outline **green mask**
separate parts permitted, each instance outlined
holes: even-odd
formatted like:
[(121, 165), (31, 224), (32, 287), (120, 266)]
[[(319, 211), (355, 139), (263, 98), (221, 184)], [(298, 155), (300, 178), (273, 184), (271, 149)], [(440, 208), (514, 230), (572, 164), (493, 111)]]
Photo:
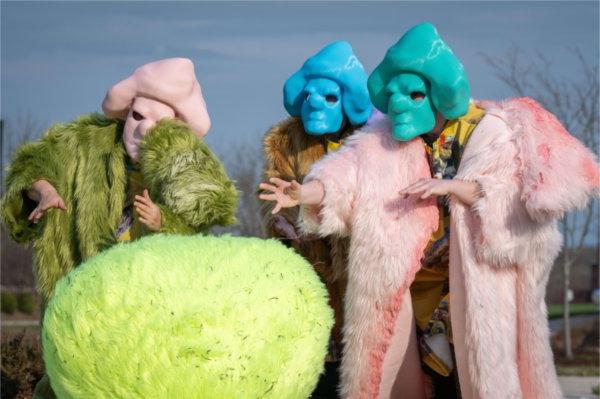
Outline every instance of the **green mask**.
[(429, 83), (420, 76), (412, 73), (401, 73), (393, 78), (389, 83), (386, 88), (390, 94), (387, 108), (390, 119), (393, 125), (393, 137), (397, 140), (406, 141), (431, 130), (435, 125), (435, 117), (436, 111), (431, 100)]
[[(396, 44), (389, 48), (384, 58), (368, 78), (368, 88), (373, 105), (383, 113), (389, 113), (394, 125), (394, 137), (398, 140), (409, 140), (417, 136), (428, 132), (434, 127), (436, 112), (440, 112), (444, 118), (451, 120), (467, 114), (470, 97), (470, 86), (462, 64), (442, 39), (433, 25), (425, 22), (409, 29)], [(410, 96), (414, 91), (421, 92), (425, 96), (416, 100)]]

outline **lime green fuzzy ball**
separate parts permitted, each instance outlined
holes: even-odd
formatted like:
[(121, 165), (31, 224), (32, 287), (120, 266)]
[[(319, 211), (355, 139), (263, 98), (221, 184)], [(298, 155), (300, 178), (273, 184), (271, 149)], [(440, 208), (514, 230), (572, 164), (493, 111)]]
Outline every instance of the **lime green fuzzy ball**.
[(44, 361), (54, 390), (60, 398), (305, 398), (310, 395), (322, 370), (333, 316), (327, 302), (327, 291), (308, 262), (276, 241), (237, 237), (165, 236), (157, 235), (127, 244), (120, 244), (88, 261), (60, 281), (46, 311), (43, 324)]

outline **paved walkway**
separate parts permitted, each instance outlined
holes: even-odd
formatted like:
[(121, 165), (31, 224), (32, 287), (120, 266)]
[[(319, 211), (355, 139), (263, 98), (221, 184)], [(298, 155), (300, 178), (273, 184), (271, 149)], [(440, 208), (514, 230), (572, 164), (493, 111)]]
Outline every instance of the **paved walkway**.
[(559, 376), (559, 381), (566, 399), (589, 399), (594, 398), (598, 399), (598, 396), (592, 394), (592, 388), (600, 384), (600, 377), (575, 377)]

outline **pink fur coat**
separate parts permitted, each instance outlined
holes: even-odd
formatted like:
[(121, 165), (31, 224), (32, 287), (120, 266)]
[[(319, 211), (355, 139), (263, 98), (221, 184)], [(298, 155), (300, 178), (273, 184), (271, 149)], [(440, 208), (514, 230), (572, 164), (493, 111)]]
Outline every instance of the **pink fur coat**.
[[(450, 305), (457, 366), (463, 399), (530, 398), (561, 398), (549, 342), (544, 296), (549, 272), (560, 248), (561, 239), (556, 220), (567, 211), (584, 206), (600, 185), (598, 167), (592, 153), (566, 132), (556, 119), (532, 100), (524, 98), (498, 104), (482, 103), (488, 112), (474, 131), (464, 153), (456, 178), (478, 182), (482, 189), (481, 196), (472, 207), (451, 199), (450, 266)], [(416, 346), (409, 288), (419, 267), (423, 251), (438, 223), (438, 211), (433, 201), (418, 202), (413, 198), (401, 199), (397, 192), (419, 179), (431, 176), (422, 140), (399, 142), (392, 139), (388, 119), (377, 112), (365, 127), (353, 135), (339, 151), (330, 154), (313, 166), (305, 181), (320, 180), (325, 188), (325, 196), (320, 207), (302, 208), (299, 223), (304, 232), (351, 237), (348, 269), (348, 285), (345, 301), (344, 354), (342, 362), (340, 390), (344, 398), (417, 398), (425, 396)]]

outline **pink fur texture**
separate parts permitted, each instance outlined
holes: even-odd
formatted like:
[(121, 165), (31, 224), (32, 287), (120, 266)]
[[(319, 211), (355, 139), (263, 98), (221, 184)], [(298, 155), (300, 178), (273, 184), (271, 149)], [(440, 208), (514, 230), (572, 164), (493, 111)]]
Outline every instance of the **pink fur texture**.
[(397, 192), (419, 179), (431, 176), (423, 144), (420, 139), (403, 143), (392, 140), (388, 119), (377, 112), (363, 129), (352, 136), (341, 149), (327, 156), (313, 167), (305, 182), (316, 179), (324, 183), (325, 197), (321, 209), (305, 208), (300, 215), (300, 226), (306, 232), (316, 232), (322, 235), (351, 235), (348, 271), (348, 283), (345, 304), (344, 351), (341, 374), (341, 395), (346, 398), (374, 398), (378, 397), (384, 357), (393, 334), (396, 317), (401, 306), (411, 306), (400, 301), (419, 268), (423, 251), (438, 224), (438, 212), (434, 201), (417, 202), (413, 199), (402, 199)]
[(532, 98), (515, 98), (498, 103), (482, 102), (483, 107), (502, 110), (506, 116), (505, 121), (512, 130), (519, 133), (516, 138), (523, 164), (522, 175), (523, 188), (521, 195), (531, 216), (537, 219), (560, 217), (566, 212), (575, 208), (584, 208), (589, 198), (600, 186), (600, 175), (595, 156), (590, 150), (568, 133), (554, 115), (543, 108)]
[[(561, 237), (557, 227), (557, 217), (586, 204), (590, 196), (598, 192), (598, 166), (592, 153), (567, 133), (554, 117), (530, 99), (517, 99), (500, 104), (484, 103), (487, 113), (473, 133), (464, 153), (456, 178), (480, 183), (482, 195), (470, 208), (451, 198), (450, 269), (450, 303), (456, 360), (463, 398), (495, 398), (557, 399), (562, 397), (557, 380), (550, 346), (544, 294), (551, 267), (560, 249)], [(345, 350), (342, 366), (341, 394), (346, 398), (374, 398), (378, 396), (382, 363), (393, 333), (393, 323), (401, 307), (411, 305), (398, 301), (412, 282), (425, 246), (437, 224), (437, 210), (432, 202), (424, 203), (399, 199), (397, 191), (418, 179), (430, 175), (421, 140), (399, 143), (391, 139), (389, 122), (378, 114), (342, 148), (315, 165), (307, 180), (319, 179), (326, 189), (323, 207), (303, 209), (300, 222), (305, 231), (326, 234), (351, 235), (348, 286), (345, 301)]]

